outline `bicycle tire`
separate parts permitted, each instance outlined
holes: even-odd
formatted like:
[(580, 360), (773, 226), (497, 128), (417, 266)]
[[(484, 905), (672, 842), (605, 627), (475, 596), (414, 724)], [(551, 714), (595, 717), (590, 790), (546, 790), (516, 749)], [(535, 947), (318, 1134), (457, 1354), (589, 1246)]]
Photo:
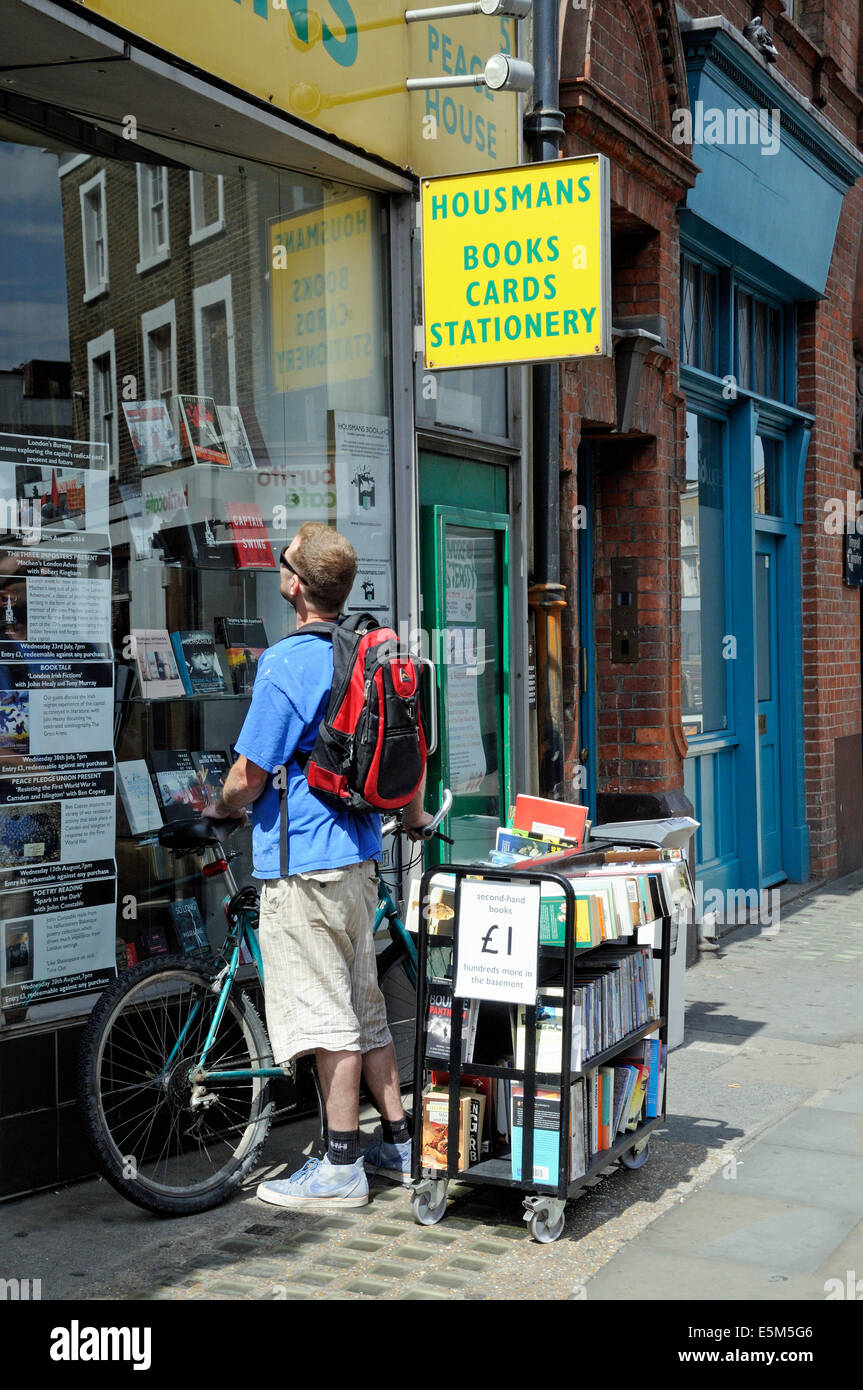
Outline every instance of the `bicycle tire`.
[(412, 1083), (414, 1071), (416, 1035), (416, 988), (405, 969), (407, 957), (400, 942), (394, 941), (377, 957), (377, 970), (378, 982), (386, 1003), (388, 1022), (393, 1039), (400, 1085), (403, 1089)]
[[(100, 1172), (119, 1193), (145, 1210), (168, 1215), (192, 1215), (218, 1206), (235, 1192), (257, 1161), (268, 1133), (273, 1105), (268, 1077), (211, 1083), (205, 1094), (214, 1100), (194, 1106), (188, 1067), (198, 1056), (219, 997), (211, 988), (218, 970), (214, 964), (178, 956), (146, 961), (121, 975), (100, 997), (85, 1028), (79, 1056), (78, 1085), (81, 1119)], [(237, 987), (232, 989), (206, 1062), (213, 1070), (273, 1065), (269, 1040), (263, 1022), (249, 998)], [(177, 1056), (166, 1069), (167, 1055), (176, 1043), (193, 1001), (199, 1004)]]

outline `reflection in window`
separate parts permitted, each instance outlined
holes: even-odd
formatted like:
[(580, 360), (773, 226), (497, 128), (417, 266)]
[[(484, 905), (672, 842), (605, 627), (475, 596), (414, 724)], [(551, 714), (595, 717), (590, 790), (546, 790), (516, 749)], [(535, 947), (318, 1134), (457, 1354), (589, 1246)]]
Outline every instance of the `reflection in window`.
[(781, 448), (779, 440), (759, 435), (754, 440), (753, 467), (754, 510), (756, 514), (778, 516), (782, 515), (780, 484), (780, 470)]
[(213, 175), (192, 171), (189, 175), (190, 218), (191, 230), (189, 241), (192, 245), (211, 237), (224, 229), (224, 178), (220, 175)]
[(684, 726), (689, 736), (726, 729), (726, 673), (722, 647), (725, 625), (724, 543), (722, 427), (719, 421), (687, 413), (686, 486), (681, 498), (681, 609), (682, 709)]
[(139, 271), (163, 260), (169, 255), (168, 202), (168, 170), (161, 166), (138, 165), (139, 216)]
[(84, 273), (84, 299), (89, 299), (104, 292), (108, 286), (108, 263), (105, 188), (105, 174), (103, 170), (80, 188), (80, 198), (82, 229)]

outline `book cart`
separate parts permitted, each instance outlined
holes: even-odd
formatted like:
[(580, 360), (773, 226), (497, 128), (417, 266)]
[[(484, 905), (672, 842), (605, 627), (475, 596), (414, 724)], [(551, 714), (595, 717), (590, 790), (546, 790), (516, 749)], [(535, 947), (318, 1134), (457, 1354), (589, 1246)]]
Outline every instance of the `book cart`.
[[(658, 1115), (641, 1121), (636, 1129), (613, 1136), (612, 1146), (591, 1156), (585, 1145), (585, 1173), (569, 1181), (571, 1083), (622, 1055), (649, 1035), (657, 1033), (664, 1048), (667, 1034), (670, 959), (676, 945), (678, 922), (666, 893), (664, 914), (653, 920), (661, 922), (660, 944), (651, 946), (651, 956), (661, 962), (658, 1016), (588, 1059), (580, 1070), (571, 1068), (573, 1019), (572, 992), (576, 980), (575, 961), (608, 942), (576, 946), (576, 893), (571, 880), (584, 870), (631, 864), (635, 874), (643, 863), (659, 861), (661, 849), (619, 840), (604, 842), (594, 837), (586, 849), (505, 868), (446, 864), (426, 871), (421, 881), (418, 948), (417, 1025), (413, 1102), (414, 1130), (412, 1149), (412, 1212), (421, 1225), (434, 1225), (445, 1216), (448, 1182), (523, 1190), (524, 1218), (534, 1239), (541, 1243), (553, 1242), (563, 1233), (566, 1201), (576, 1196), (588, 1181), (616, 1159), (626, 1168), (639, 1169), (648, 1159), (650, 1134), (665, 1121), (664, 1088)], [(455, 994), (462, 888), (466, 879), (501, 885), (551, 884), (565, 899), (565, 932), (562, 946), (538, 942), (538, 961), (562, 966), (563, 999), (555, 995), (554, 1003), (563, 1005), (561, 1067), (555, 1072), (537, 1072), (536, 1000), (525, 1008), (524, 1068), (505, 1067), (472, 1060), (461, 1063), (463, 1011)], [(459, 1168), (460, 1143), (448, 1143), (446, 1169), (422, 1167), (423, 1094), (426, 1072), (448, 1066), (448, 1135), (459, 1134), (462, 1076), (499, 1078), (523, 1086), (521, 1180), (513, 1178), (511, 1155), (489, 1157), (467, 1168)], [(448, 1063), (427, 1059), (428, 1004), (430, 989), (429, 956), (441, 948), (451, 956), (453, 990)], [(537, 1087), (560, 1089), (560, 1129), (557, 1150), (557, 1177), (545, 1182), (526, 1177), (534, 1174), (534, 1118)], [(442, 873), (455, 878), (455, 912), (450, 935), (429, 931), (428, 903), (431, 882)], [(634, 949), (645, 945), (635, 930), (629, 939)], [(512, 1008), (503, 997), (497, 1007)], [(539, 985), (536, 997), (541, 998), (545, 990)]]

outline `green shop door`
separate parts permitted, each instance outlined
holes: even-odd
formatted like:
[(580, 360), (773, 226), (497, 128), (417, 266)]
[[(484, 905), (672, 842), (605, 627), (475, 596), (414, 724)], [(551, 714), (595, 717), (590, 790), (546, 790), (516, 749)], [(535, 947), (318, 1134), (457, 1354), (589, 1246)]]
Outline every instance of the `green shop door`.
[(430, 656), (437, 668), (439, 745), (429, 764), (427, 805), (438, 804), (445, 786), (453, 791), (453, 806), (443, 829), (455, 842), (452, 847), (434, 845), (431, 862), (447, 858), (459, 863), (482, 857), (493, 847), (496, 827), (504, 822), (512, 796), (511, 769), (509, 634), (509, 524), (506, 468), (423, 453), (420, 458), (420, 501), (422, 622)]

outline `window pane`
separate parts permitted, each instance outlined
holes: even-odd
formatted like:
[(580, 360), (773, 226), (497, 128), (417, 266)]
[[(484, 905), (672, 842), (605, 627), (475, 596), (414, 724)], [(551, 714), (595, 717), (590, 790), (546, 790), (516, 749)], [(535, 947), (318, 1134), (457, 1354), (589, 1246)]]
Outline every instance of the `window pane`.
[(218, 402), (231, 402), (226, 305), (222, 302), (205, 307), (202, 312), (202, 366), (204, 394), (212, 397)]
[(716, 276), (702, 269), (701, 318), (701, 358), (700, 365), (703, 371), (714, 373), (716, 369), (715, 362), (715, 351), (716, 291), (717, 283)]
[(757, 514), (777, 516), (781, 515), (781, 496), (779, 472), (781, 455), (781, 447), (778, 440), (756, 436), (754, 446), (753, 463), (754, 509)]
[(762, 301), (754, 301), (754, 373), (755, 391), (759, 394), (764, 395), (766, 391), (767, 374), (766, 369), (767, 345), (767, 307)]
[(755, 557), (756, 565), (755, 584), (756, 612), (756, 644), (757, 698), (759, 702), (771, 699), (770, 623), (770, 555), (758, 552)]
[(683, 265), (682, 312), (683, 362), (688, 365), (698, 366), (696, 328), (697, 330), (697, 289), (698, 267), (688, 260), (684, 260)]
[(741, 291), (736, 292), (736, 338), (738, 371), (737, 372), (739, 385), (745, 389), (751, 389), (752, 383), (751, 360), (751, 296)]
[(781, 319), (779, 311), (771, 308), (769, 312), (769, 396), (774, 399), (781, 399)]
[(688, 735), (726, 729), (726, 671), (722, 645), (726, 629), (725, 616), (722, 427), (718, 421), (687, 413), (686, 486), (681, 498), (682, 714)]

